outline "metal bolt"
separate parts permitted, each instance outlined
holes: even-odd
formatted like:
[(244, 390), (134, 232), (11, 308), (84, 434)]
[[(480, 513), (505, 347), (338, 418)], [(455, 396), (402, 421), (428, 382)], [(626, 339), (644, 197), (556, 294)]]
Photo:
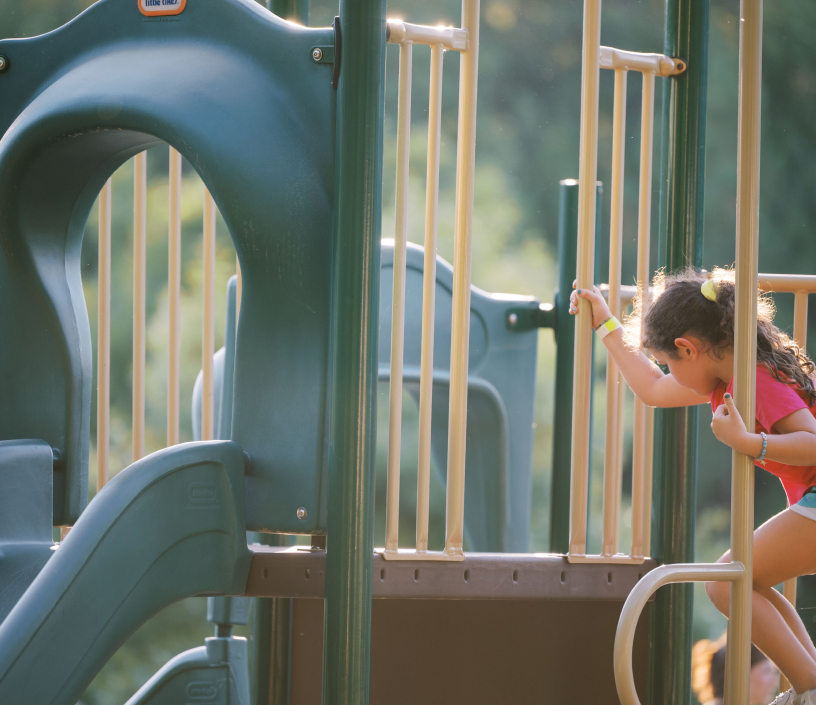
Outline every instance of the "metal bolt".
[(0, 72), (4, 72), (8, 67), (8, 61), (6, 57), (4, 56), (0, 56)]
[(312, 52), (312, 57), (314, 61), (319, 61), (321, 60), (323, 56), (323, 52), (321, 48), (314, 48)]
[(302, 520), (306, 519), (307, 515), (307, 509), (303, 507), (299, 507), (297, 511), (297, 515), (298, 519)]
[(518, 317), (516, 313), (511, 313), (508, 318), (509, 324), (512, 326), (516, 325), (518, 321)]

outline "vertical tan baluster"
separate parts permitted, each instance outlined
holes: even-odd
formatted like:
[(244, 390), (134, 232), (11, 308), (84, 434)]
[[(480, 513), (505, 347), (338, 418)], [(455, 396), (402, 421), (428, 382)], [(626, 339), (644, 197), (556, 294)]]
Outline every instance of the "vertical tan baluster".
[(168, 387), (167, 410), (167, 445), (171, 446), (179, 443), (179, 375), (180, 353), (180, 296), (181, 274), (181, 191), (182, 169), (181, 155), (171, 147), (170, 152), (169, 187), (169, 236), (168, 269), (169, 323), (168, 348)]
[(202, 440), (212, 440), (214, 436), (214, 365), (213, 361), (214, 349), (214, 329), (215, 263), (216, 233), (216, 205), (209, 191), (205, 186), (204, 192), (203, 227), (203, 302), (202, 347), (203, 392), (202, 397)]
[[(601, 0), (585, 0), (584, 7), (580, 135), (577, 276), (577, 287), (590, 289), (594, 280), (593, 266), (596, 213), (597, 148)], [(570, 509), (570, 530), (569, 553), (576, 556), (586, 555), (588, 486), (590, 453), (590, 411), (592, 364), (592, 318), (590, 305), (580, 305), (575, 328), (574, 377), (571, 456)]]
[(646, 407), (645, 456), (644, 488), (643, 493), (644, 500), (642, 505), (643, 511), (642, 527), (643, 533), (643, 548), (644, 556), (650, 556), (651, 550), (652, 506), (653, 468), (654, 436), (654, 423), (655, 409), (651, 407)]
[(107, 482), (109, 477), (110, 389), (110, 346), (111, 296), (111, 225), (112, 189), (110, 178), (101, 190), (99, 198), (99, 237), (98, 260), (98, 343), (97, 368), (97, 493), (101, 490)]
[[(626, 391), (627, 387), (622, 375), (618, 371), (618, 382), (620, 390), (618, 397), (618, 431), (616, 460), (617, 466), (616, 471), (617, 485), (615, 497), (622, 498), (623, 465), (625, 450), (625, 429), (626, 407)], [(623, 319), (626, 306), (621, 303), (619, 309), (615, 312), (620, 321)], [(615, 551), (619, 553), (619, 541)]]
[[(805, 349), (807, 342), (808, 293), (805, 291), (800, 292), (795, 292), (794, 307), (794, 340), (801, 348)], [(797, 579), (793, 578), (783, 582), (783, 594), (788, 601), (795, 607), (797, 594)], [(784, 692), (792, 686), (785, 676), (780, 671), (780, 692)]]
[(615, 457), (616, 466), (615, 471), (616, 485), (614, 489), (618, 507), (617, 513), (618, 539), (614, 546), (614, 552), (618, 554), (619, 550), (620, 503), (622, 496), (623, 464), (625, 447), (625, 426), (626, 404), (626, 384), (621, 374), (618, 371), (618, 383), (619, 387), (617, 411), (619, 420), (617, 426), (617, 443)]
[(471, 257), (478, 70), (479, 42), (479, 0), (463, 0), (462, 28), (468, 30), (468, 48), (460, 55), (460, 81), (457, 156), (452, 316), (451, 359), (447, 480), (446, 533), (445, 553), (450, 556), (463, 556), (466, 441), (471, 275)]
[[(648, 303), (648, 291), (650, 283), (650, 235), (653, 149), (654, 93), (655, 74), (647, 71), (643, 73), (639, 191), (637, 281), (643, 294), (643, 305), (644, 313)], [(635, 404), (633, 439), (632, 517), (632, 541), (631, 556), (639, 558), (644, 556), (644, 520), (646, 500), (646, 486), (652, 482), (646, 479), (647, 422), (648, 412), (646, 405), (636, 397)]]
[[(624, 184), (627, 69), (615, 70), (612, 165), (609, 273), (609, 309), (617, 314), (620, 309), (620, 295)], [(606, 383), (607, 406), (605, 433), (602, 555), (611, 556), (617, 552), (618, 544), (620, 502), (618, 450), (619, 426), (623, 426), (622, 417), (618, 412), (623, 394), (617, 365), (609, 354), (607, 358)]]
[[(762, 0), (741, 0), (739, 68), (737, 191), (736, 224), (736, 278), (733, 388), (736, 408), (743, 419), (753, 419), (755, 408), (757, 294), (762, 73)], [(731, 559), (745, 567), (739, 579), (731, 584), (728, 624), (725, 687), (725, 705), (742, 705), (749, 702), (749, 686), (752, 603), (754, 491), (754, 458), (732, 451)]]
[(423, 286), (423, 309), (422, 328), (419, 413), (419, 441), (417, 495), (417, 551), (424, 552), (428, 547), (432, 411), (435, 303), (440, 146), (443, 46), (435, 45), (431, 49), (428, 144), (426, 183), (425, 240)]
[(392, 273), (393, 277), (389, 408), (389, 436), (387, 469), (386, 552), (397, 552), (399, 543), (399, 508), (402, 396), (404, 337), (406, 259), (408, 214), (412, 65), (412, 43), (400, 44), (398, 114), (395, 203), (396, 222)]
[(132, 458), (135, 462), (144, 456), (145, 404), (145, 329), (146, 307), (146, 188), (147, 153), (143, 152), (134, 157), (134, 258), (133, 281), (133, 328), (132, 423)]

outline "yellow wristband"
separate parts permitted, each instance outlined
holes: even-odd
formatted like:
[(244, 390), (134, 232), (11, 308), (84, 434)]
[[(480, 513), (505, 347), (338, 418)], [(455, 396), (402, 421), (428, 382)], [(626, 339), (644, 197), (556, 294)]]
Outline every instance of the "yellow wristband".
[(623, 326), (615, 316), (612, 316), (595, 329), (601, 340), (614, 331)]

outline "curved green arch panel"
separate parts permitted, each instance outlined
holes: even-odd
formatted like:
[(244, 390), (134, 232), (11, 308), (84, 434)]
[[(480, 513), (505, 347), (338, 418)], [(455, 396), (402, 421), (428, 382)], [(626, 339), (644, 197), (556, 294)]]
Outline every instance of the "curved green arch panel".
[[(312, 61), (311, 47), (333, 45), (332, 29), (307, 29), (281, 20), (251, 0), (193, 0), (178, 17), (143, 17), (135, 0), (101, 0), (66, 26), (39, 38), (0, 41), (0, 54), (8, 57), (9, 69), (0, 75), (0, 394), (0, 440), (41, 438), (59, 451), (61, 461), (55, 466), (55, 524), (73, 523), (86, 503), (92, 373), (91, 335), (81, 285), (79, 256), (85, 221), (98, 192), (113, 170), (137, 152), (164, 141), (175, 147), (194, 165), (215, 199), (235, 241), (244, 279), (238, 335), (233, 438), (252, 458), (246, 479), (247, 528), (308, 534), (325, 528), (325, 470), (328, 456), (325, 423), (327, 402), (333, 201), (335, 94), (331, 86), (332, 64)], [(297, 519), (297, 508), (306, 507), (307, 519)]]

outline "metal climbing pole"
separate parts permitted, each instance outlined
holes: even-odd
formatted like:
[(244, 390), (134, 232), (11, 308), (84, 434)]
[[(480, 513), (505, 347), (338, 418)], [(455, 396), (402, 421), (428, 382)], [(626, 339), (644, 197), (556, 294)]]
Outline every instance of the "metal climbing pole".
[[(664, 54), (685, 59), (689, 68), (684, 74), (664, 83), (662, 152), (658, 262), (669, 271), (702, 264), (708, 30), (709, 0), (666, 0)], [(696, 479), (698, 408), (657, 409), (655, 424), (654, 489), (653, 497), (654, 525), (652, 556), (660, 563), (693, 563)], [(686, 584), (668, 586), (657, 593), (651, 621), (651, 667), (650, 700), (652, 705), (689, 703), (691, 698), (692, 587)]]
[(368, 705), (369, 691), (373, 553), (374, 477), (378, 325), (384, 76), (386, 28), (384, 0), (342, 0), (340, 6), (340, 63), (336, 115), (336, 168), (333, 306), (333, 362), (331, 400), (330, 459), (323, 665), (323, 705)]

